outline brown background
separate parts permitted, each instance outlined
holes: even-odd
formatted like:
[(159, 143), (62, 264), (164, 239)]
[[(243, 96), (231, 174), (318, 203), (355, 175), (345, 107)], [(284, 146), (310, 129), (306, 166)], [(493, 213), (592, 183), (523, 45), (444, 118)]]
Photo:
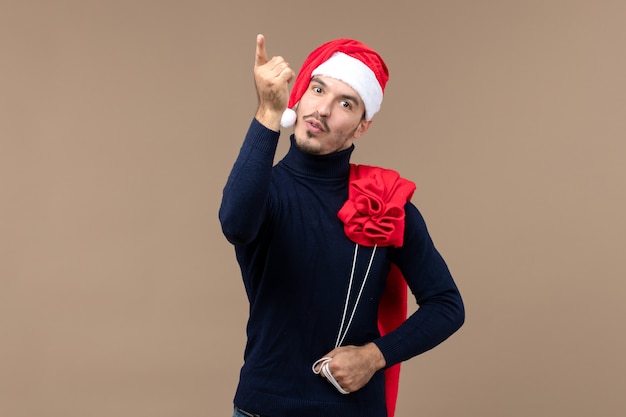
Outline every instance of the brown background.
[(247, 308), (233, 251), (221, 235), (217, 218), (221, 190), (257, 103), (251, 75), (256, 33), (266, 34), (269, 54), (283, 54), (296, 70), (308, 52), (322, 42), (341, 35), (361, 39), (382, 52), (392, 70), (384, 104), (371, 130), (358, 142), (353, 161), (395, 168), (419, 185), (414, 201), (424, 213), (436, 243), (448, 261), (467, 303), (467, 322), (460, 332), (440, 347), (404, 365), (397, 416), (622, 416), (626, 414), (625, 326), (626, 156), (626, 4), (622, 1), (338, 1), (309, 3), (292, 1), (3, 1), (0, 14), (0, 411), (1, 417), (228, 416), (241, 361)]

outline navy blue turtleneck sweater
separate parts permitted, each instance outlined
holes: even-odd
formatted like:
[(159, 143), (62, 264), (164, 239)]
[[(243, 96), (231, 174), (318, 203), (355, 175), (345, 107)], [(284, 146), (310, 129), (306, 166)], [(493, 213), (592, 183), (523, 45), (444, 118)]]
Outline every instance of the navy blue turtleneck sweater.
[[(421, 215), (413, 203), (407, 202), (404, 245), (399, 248), (376, 248), (370, 271), (366, 274), (373, 248), (357, 246), (346, 237), (337, 213), (347, 199), (350, 157), (354, 148), (323, 156), (308, 155), (296, 147), (292, 135), (290, 149), (283, 159), (273, 166), (279, 135), (253, 119), (224, 190), (219, 216), (225, 236), (234, 246), (250, 306), (244, 362), (234, 400), (236, 407), (269, 417), (380, 417), (386, 415), (383, 372), (379, 371), (362, 390), (346, 395), (340, 394), (331, 384), (311, 371), (311, 365), (335, 347), (345, 305), (350, 313), (354, 309), (358, 290), (367, 274), (367, 280), (342, 345), (362, 345), (372, 341), (377, 345), (390, 366), (429, 350), (446, 339), (462, 325), (464, 318), (463, 304), (457, 288), (444, 261), (434, 246)], [(394, 263), (400, 268), (420, 308), (397, 329), (382, 338), (377, 326), (378, 303), (383, 292), (390, 263)], [(351, 274), (353, 278), (352, 292), (347, 294)], [(352, 275), (352, 266), (356, 247), (357, 261)]]

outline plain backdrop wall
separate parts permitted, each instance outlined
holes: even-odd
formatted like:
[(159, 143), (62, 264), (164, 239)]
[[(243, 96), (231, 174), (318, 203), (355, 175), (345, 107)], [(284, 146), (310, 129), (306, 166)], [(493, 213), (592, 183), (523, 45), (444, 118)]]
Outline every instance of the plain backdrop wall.
[[(296, 71), (307, 53), (323, 41), (342, 36), (358, 38), (380, 51), (392, 71), (383, 107), (367, 135), (358, 141), (353, 161), (394, 168), (419, 185), (414, 198), (458, 282), (467, 304), (467, 324), (442, 346), (404, 364), (397, 416), (622, 416), (626, 414), (625, 262), (626, 232), (626, 81), (626, 3), (620, 0), (424, 1), (217, 2), (184, 0), (2, 1), (0, 16), (0, 413), (1, 417), (228, 416), (242, 358), (247, 306), (232, 248), (221, 235), (217, 217), (221, 191), (256, 106), (252, 75), (256, 33), (265, 33), (269, 55), (284, 55)], [(278, 157), (285, 151), (285, 131)]]

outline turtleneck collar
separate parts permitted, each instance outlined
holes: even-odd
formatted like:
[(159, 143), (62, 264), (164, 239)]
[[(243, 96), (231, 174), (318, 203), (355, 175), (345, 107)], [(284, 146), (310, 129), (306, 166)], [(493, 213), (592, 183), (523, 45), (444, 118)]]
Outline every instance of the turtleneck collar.
[(306, 176), (327, 179), (348, 178), (350, 170), (350, 156), (354, 149), (354, 144), (347, 149), (329, 154), (325, 155), (314, 155), (304, 152), (296, 145), (293, 133), (290, 138), (290, 147), (285, 157), (279, 162), (292, 172)]

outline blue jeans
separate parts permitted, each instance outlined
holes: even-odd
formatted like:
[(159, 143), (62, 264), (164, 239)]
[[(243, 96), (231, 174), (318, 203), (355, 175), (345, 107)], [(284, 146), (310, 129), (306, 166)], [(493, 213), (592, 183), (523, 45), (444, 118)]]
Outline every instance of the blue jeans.
[(241, 410), (236, 407), (234, 409), (233, 417), (261, 417), (260, 415), (246, 412), (246, 411)]

